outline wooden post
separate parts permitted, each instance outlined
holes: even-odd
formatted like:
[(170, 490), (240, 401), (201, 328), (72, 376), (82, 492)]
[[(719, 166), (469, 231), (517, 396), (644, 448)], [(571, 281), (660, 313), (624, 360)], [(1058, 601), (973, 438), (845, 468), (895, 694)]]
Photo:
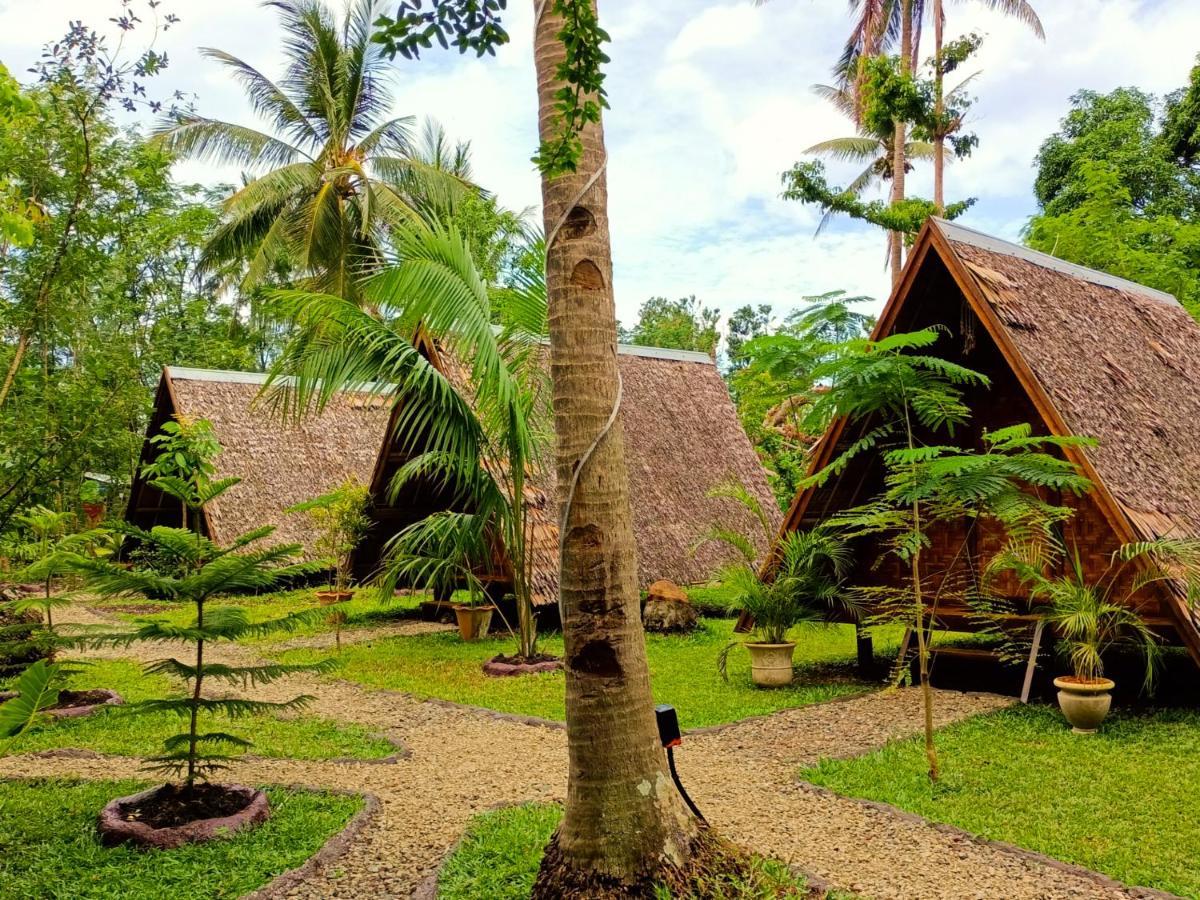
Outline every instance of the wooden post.
[(855, 623), (856, 637), (857, 663), (860, 674), (867, 675), (874, 670), (874, 653), (872, 635), (859, 623)]
[(1045, 624), (1044, 620), (1039, 619), (1036, 624), (1022, 690), (1020, 698), (1021, 703), (1028, 704), (1038, 654)]

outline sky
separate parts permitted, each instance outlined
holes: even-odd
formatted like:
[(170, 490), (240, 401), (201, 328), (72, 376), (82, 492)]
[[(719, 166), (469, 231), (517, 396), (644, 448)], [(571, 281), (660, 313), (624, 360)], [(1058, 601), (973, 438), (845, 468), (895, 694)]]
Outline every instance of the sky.
[[(604, 120), (609, 159), (610, 211), (618, 316), (629, 324), (646, 298), (693, 296), (727, 314), (745, 304), (770, 303), (780, 317), (807, 297), (836, 289), (884, 300), (888, 289), (883, 237), (877, 230), (840, 218), (814, 238), (818, 211), (780, 198), (780, 176), (816, 142), (852, 133), (848, 122), (810, 89), (826, 81), (849, 28), (846, 0), (774, 0), (758, 7), (750, 0), (599, 0), (600, 19), (612, 37), (607, 81), (611, 107)], [(1200, 3), (1159, 0), (1033, 0), (1047, 31), (1044, 44), (1024, 24), (989, 11), (978, 0), (946, 0), (948, 39), (973, 30), (985, 36), (982, 48), (964, 70), (978, 99), (968, 124), (981, 143), (972, 156), (947, 168), (947, 199), (977, 198), (961, 222), (1012, 240), (1035, 209), (1032, 186), (1036, 149), (1067, 111), (1070, 95), (1081, 89), (1104, 91), (1128, 84), (1159, 94), (1183, 86), (1200, 46)], [(506, 22), (513, 41), (485, 60), (438, 52), (394, 64), (395, 114), (439, 119), (453, 138), (471, 141), (476, 179), (511, 209), (529, 209), (540, 224), (540, 179), (529, 160), (536, 147), (536, 100), (531, 48), (532, 0), (510, 0)], [(157, 41), (171, 61), (157, 88), (194, 93), (200, 114), (255, 125), (253, 112), (223, 68), (201, 56), (197, 47), (212, 46), (233, 53), (275, 78), (282, 67), (275, 13), (247, 0), (162, 0), (182, 21)], [(73, 18), (100, 25), (119, 8), (119, 0), (0, 0), (0, 60), (19, 78)], [(237, 172), (187, 162), (176, 169), (182, 180), (215, 183), (235, 180)], [(910, 178), (910, 192), (930, 196), (930, 172), (920, 167)], [(830, 163), (831, 181), (844, 184), (858, 172), (853, 166)]]

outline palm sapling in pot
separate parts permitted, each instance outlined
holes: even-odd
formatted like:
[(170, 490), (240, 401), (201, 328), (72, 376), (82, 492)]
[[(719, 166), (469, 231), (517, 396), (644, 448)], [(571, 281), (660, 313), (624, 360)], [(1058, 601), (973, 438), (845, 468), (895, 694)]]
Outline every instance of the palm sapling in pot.
[[(352, 477), (330, 492), (288, 508), (288, 513), (305, 513), (319, 532), (314, 548), (319, 556), (332, 563), (331, 579), (327, 590), (318, 591), (316, 595), (321, 605), (327, 607), (343, 604), (352, 598), (351, 565), (352, 555), (371, 525), (367, 510), (370, 497), (368, 490)], [(347, 618), (340, 609), (330, 613), (328, 621), (335, 626), (336, 649), (341, 650), (341, 628)]]

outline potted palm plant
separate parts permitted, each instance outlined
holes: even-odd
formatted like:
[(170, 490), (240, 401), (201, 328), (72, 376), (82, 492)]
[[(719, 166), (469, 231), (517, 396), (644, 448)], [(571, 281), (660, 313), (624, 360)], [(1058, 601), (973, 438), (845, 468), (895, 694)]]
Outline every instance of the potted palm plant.
[(750, 654), (752, 681), (760, 687), (775, 687), (789, 685), (793, 678), (793, 659), (796, 643), (790, 639), (793, 629), (803, 624), (824, 624), (830, 621), (832, 613), (839, 608), (853, 611), (853, 600), (843, 590), (843, 583), (850, 564), (850, 555), (845, 543), (827, 531), (816, 529), (811, 531), (789, 533), (778, 545), (779, 566), (772, 581), (763, 580), (752, 566), (741, 563), (726, 568), (723, 578), (743, 612), (753, 620), (752, 639), (725, 646), (718, 659), (719, 671), (726, 678), (728, 653), (741, 643)]
[(403, 530), (388, 542), (386, 554), (387, 562), (379, 584), (385, 595), (389, 594), (397, 583), (423, 584), (437, 596), (449, 597), (460, 586), (465, 587), (466, 597), (452, 603), (461, 639), (474, 642), (488, 633), (495, 607), (488, 596), (481, 573), (486, 573), (494, 550), (490, 535), (479, 528), (476, 514), (451, 511), (442, 511), (431, 515)]
[[(1059, 706), (1075, 734), (1094, 734), (1109, 712), (1115, 683), (1104, 675), (1104, 657), (1109, 651), (1122, 646), (1137, 649), (1144, 661), (1144, 685), (1149, 688), (1153, 681), (1159, 649), (1156, 637), (1140, 616), (1133, 594), (1148, 582), (1144, 578), (1122, 579), (1123, 565), (1112, 566), (1095, 582), (1088, 579), (1081, 556), (1075, 548), (1066, 571), (1060, 574), (1047, 574), (1060, 566), (1047, 565), (1045, 558), (1031, 562), (1010, 558), (1003, 562), (1004, 568), (1014, 571), (1027, 587), (1037, 615), (1057, 636), (1060, 649), (1070, 662), (1072, 672), (1054, 679)], [(1119, 585), (1128, 586), (1128, 595), (1118, 596)], [(1127, 564), (1135, 554), (1119, 551)]]
[[(319, 602), (324, 607), (338, 606), (352, 599), (351, 582), (351, 556), (370, 526), (367, 510), (369, 491), (355, 479), (351, 478), (332, 491), (289, 508), (289, 513), (306, 513), (319, 531), (314, 548), (319, 556), (332, 562), (328, 587), (315, 593)], [(330, 613), (329, 622), (335, 626), (335, 642), (340, 651), (340, 631), (347, 618), (343, 611), (337, 610)]]

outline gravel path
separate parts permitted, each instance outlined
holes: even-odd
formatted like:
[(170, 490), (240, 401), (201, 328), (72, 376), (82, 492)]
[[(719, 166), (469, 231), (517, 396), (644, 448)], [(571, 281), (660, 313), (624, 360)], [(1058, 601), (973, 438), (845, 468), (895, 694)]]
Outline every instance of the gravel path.
[[(918, 730), (919, 694), (901, 689), (793, 710), (686, 737), (676, 757), (684, 783), (714, 826), (730, 838), (788, 862), (836, 887), (876, 898), (1002, 898), (1014, 900), (1129, 897), (1128, 892), (1087, 875), (1031, 860), (1028, 856), (942, 830), (918, 820), (837, 796), (795, 781), (796, 768), (825, 756), (854, 755)], [(288, 894), (298, 898), (406, 898), (458, 839), (470, 817), (499, 805), (527, 801), (560, 801), (565, 793), (565, 735), (561, 729), (533, 726), (390, 692), (371, 692), (342, 681), (299, 677), (255, 691), (266, 700), (308, 693), (318, 697), (310, 711), (324, 717), (369, 725), (402, 743), (411, 754), (391, 766), (250, 759), (236, 764), (230, 776), (251, 783), (302, 783), (370, 792), (381, 800), (380, 813), (341, 861)], [(138, 760), (12, 757), (0, 760), (0, 776), (71, 776), (109, 778), (137, 775)], [(937, 692), (938, 722), (944, 724), (1011, 703), (1006, 697)], [(162, 650), (142, 646), (121, 652), (156, 658)], [(250, 652), (238, 646), (226, 658), (243, 662)]]

